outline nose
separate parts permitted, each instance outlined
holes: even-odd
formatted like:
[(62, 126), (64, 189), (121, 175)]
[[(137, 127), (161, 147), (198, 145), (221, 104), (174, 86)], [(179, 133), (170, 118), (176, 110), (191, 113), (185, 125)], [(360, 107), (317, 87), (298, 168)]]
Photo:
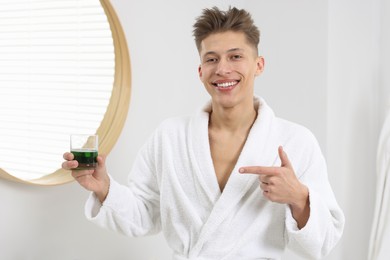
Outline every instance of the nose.
[(222, 59), (218, 61), (217, 67), (215, 73), (219, 76), (229, 75), (231, 72), (231, 67), (228, 61), (223, 59)]

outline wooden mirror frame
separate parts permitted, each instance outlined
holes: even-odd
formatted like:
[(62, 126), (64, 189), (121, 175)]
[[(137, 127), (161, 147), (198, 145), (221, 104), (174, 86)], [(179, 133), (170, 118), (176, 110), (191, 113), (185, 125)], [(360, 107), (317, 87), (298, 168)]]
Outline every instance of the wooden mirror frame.
[[(118, 139), (126, 119), (130, 102), (131, 88), (131, 70), (129, 53), (124, 32), (116, 13), (112, 5), (109, 0), (99, 0), (104, 10), (108, 20), (112, 34), (115, 52), (115, 71), (113, 88), (111, 98), (104, 117), (96, 133), (99, 135), (99, 153), (104, 154), (108, 154)], [(0, 168), (0, 177), (14, 181), (28, 184), (43, 185), (58, 185), (68, 183), (74, 180), (69, 171), (61, 169), (40, 178), (31, 180), (26, 180), (18, 178)]]

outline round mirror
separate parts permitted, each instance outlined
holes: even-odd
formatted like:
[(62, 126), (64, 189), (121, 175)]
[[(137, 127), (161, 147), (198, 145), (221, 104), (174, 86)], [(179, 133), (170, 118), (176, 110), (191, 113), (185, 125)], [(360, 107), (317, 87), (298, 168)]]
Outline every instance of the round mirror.
[(85, 0), (81, 1), (71, 0), (37, 1), (10, 0), (0, 2), (0, 68), (2, 72), (0, 78), (0, 177), (20, 182), (43, 185), (54, 185), (66, 183), (73, 180), (69, 172), (59, 169), (63, 160), (62, 155), (65, 151), (69, 151), (69, 135), (74, 134), (99, 134), (99, 153), (108, 154), (118, 138), (126, 118), (130, 99), (130, 63), (127, 45), (121, 25), (113, 8), (108, 0)]

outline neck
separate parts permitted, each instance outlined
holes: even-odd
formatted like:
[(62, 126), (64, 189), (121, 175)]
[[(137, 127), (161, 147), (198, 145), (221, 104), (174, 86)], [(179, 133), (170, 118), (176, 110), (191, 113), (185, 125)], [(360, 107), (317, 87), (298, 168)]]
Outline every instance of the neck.
[(248, 103), (243, 107), (238, 107), (224, 108), (216, 106), (215, 108), (214, 105), (210, 114), (210, 118), (209, 127), (214, 129), (225, 130), (230, 132), (245, 131), (245, 132), (250, 129), (254, 122), (257, 116), (257, 111), (254, 106), (253, 101)]

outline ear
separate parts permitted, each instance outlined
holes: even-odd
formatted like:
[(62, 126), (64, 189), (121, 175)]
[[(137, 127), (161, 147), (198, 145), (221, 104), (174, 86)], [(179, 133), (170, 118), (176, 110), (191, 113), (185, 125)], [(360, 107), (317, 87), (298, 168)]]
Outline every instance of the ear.
[(198, 70), (198, 74), (201, 79), (202, 76), (202, 70), (201, 65), (199, 65)]
[(258, 76), (263, 72), (265, 63), (264, 58), (262, 56), (258, 56), (256, 59), (256, 69), (255, 76)]

